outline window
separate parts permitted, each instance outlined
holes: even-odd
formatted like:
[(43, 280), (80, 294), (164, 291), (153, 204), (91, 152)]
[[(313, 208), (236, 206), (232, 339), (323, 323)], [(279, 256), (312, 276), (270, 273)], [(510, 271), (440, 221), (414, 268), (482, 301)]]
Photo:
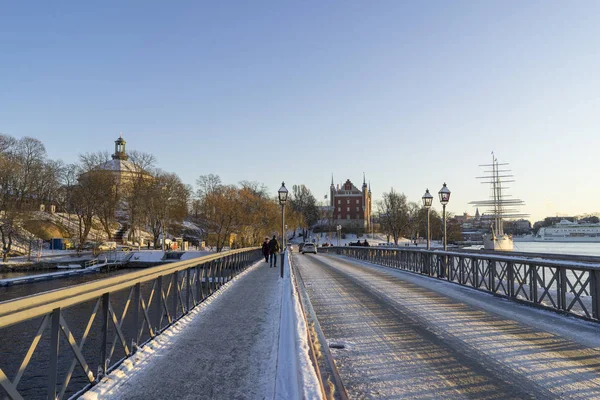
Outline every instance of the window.
[(356, 207), (356, 211), (359, 212), (359, 207)]
[(347, 204), (350, 204), (350, 200), (348, 198), (347, 200)]
[(338, 199), (338, 204), (341, 204), (341, 200)]
[(340, 212), (341, 211), (341, 207), (338, 207), (337, 211)]
[(347, 212), (350, 212), (350, 207), (347, 207)]
[(359, 204), (359, 200), (357, 198), (356, 203), (357, 204)]

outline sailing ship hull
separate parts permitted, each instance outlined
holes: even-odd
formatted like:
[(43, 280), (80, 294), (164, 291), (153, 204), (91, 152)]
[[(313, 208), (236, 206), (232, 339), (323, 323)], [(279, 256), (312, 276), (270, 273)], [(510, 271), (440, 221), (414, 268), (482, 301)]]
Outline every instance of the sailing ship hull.
[(484, 249), (488, 250), (505, 251), (514, 251), (514, 244), (512, 239), (510, 235), (505, 234), (497, 236), (489, 235), (491, 234), (483, 235), (483, 239)]

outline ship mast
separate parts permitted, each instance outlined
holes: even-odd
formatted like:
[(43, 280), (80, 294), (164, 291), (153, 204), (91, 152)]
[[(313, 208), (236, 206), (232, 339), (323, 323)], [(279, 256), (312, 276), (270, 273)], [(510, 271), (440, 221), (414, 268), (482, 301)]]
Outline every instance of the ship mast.
[(514, 180), (509, 178), (513, 178), (513, 175), (509, 174), (510, 170), (506, 169), (500, 169), (500, 166), (505, 166), (509, 163), (499, 163), (492, 151), (492, 164), (479, 165), (485, 167), (493, 167), (483, 172), (492, 174), (478, 177), (476, 178), (485, 180), (481, 182), (487, 184), (491, 184), (491, 195), (489, 200), (484, 200), (469, 202), (473, 205), (486, 208), (493, 214), (493, 225), (491, 229), (493, 236), (498, 237), (504, 235), (503, 224), (503, 218), (517, 218), (526, 217), (528, 214), (519, 213), (516, 207), (521, 206), (525, 204), (522, 200), (509, 198), (512, 196), (505, 194), (508, 187), (503, 184), (510, 182), (514, 182)]

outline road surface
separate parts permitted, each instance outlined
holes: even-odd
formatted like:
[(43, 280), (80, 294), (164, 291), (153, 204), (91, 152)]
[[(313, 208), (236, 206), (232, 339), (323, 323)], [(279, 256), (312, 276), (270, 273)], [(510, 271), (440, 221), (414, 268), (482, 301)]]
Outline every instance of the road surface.
[(600, 325), (518, 304), (474, 290), (438, 280), (342, 257), (322, 254), (315, 255), (294, 253), (292, 262), (301, 274), (321, 327), (331, 346), (345, 348), (331, 350), (350, 399), (388, 398), (438, 399), (575, 398), (600, 398)]

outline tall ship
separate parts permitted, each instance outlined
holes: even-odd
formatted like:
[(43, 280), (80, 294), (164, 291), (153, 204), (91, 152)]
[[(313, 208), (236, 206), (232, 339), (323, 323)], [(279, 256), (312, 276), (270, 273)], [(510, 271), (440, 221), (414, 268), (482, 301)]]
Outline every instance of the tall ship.
[(483, 234), (483, 241), (484, 249), (488, 250), (507, 251), (512, 251), (514, 247), (513, 239), (511, 235), (505, 233), (503, 224), (505, 219), (521, 218), (528, 215), (519, 212), (517, 208), (525, 204), (522, 200), (513, 198), (505, 190), (509, 188), (506, 184), (514, 181), (509, 169), (505, 169), (508, 163), (499, 163), (492, 151), (492, 163), (479, 166), (487, 169), (483, 171), (487, 174), (476, 179), (483, 179), (482, 183), (490, 185), (490, 198), (487, 200), (474, 201), (469, 203), (487, 210), (486, 214), (491, 217), (491, 221), (490, 232)]
[(574, 222), (564, 219), (548, 227), (544, 227), (540, 228), (534, 238), (534, 241), (555, 242), (600, 242), (600, 223), (578, 222)]

